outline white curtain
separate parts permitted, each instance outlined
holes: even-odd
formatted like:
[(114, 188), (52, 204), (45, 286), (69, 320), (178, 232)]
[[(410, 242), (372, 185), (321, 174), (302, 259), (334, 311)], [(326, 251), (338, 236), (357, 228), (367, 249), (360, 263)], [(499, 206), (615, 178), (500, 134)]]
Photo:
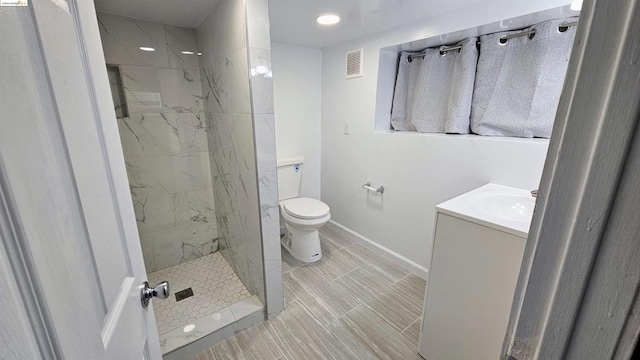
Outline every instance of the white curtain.
[(441, 48), (425, 49), (423, 58), (415, 57), (412, 62), (408, 62), (408, 57), (416, 53), (405, 52), (401, 54), (394, 96), (391, 121), (393, 129), (425, 132), (469, 134), (469, 122), (478, 54), (476, 44), (477, 38), (468, 38), (458, 44), (462, 49), (444, 52), (440, 52)]
[[(481, 47), (477, 70), (471, 113), (471, 130), (478, 135), (550, 138), (576, 29), (576, 27), (560, 28), (561, 23), (577, 21), (577, 17), (543, 22), (524, 30), (498, 33), (480, 36)], [(526, 31), (535, 29), (535, 33), (532, 37), (524, 36), (508, 39), (504, 44), (500, 40), (502, 36)]]

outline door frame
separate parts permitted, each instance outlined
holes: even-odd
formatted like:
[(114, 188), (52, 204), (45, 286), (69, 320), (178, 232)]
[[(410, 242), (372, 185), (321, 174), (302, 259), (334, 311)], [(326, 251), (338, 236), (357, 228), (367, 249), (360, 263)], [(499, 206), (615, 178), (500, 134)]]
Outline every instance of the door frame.
[(640, 112), (640, 35), (640, 0), (586, 0), (583, 7), (543, 173), (539, 194), (513, 302), (510, 320), (503, 346), (502, 359), (532, 360), (537, 359), (627, 359), (633, 354), (640, 326), (638, 293), (640, 282), (640, 218), (640, 197), (637, 193), (640, 186), (640, 131), (638, 116)]

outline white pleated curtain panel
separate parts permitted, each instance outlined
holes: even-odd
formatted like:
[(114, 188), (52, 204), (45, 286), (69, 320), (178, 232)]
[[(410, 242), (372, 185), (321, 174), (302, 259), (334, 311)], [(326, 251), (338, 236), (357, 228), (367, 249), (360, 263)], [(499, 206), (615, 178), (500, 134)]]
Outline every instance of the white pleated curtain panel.
[(469, 119), (476, 67), (478, 59), (478, 53), (476, 45), (476, 38), (470, 38), (458, 43), (463, 47), (459, 50), (454, 50), (441, 53), (439, 48), (425, 49), (423, 58), (415, 57), (412, 62), (408, 62), (408, 57), (416, 53), (405, 52), (401, 54), (392, 109), (392, 125), (395, 130), (406, 130), (423, 132), (450, 133), (464, 134), (469, 133)]
[(544, 21), (523, 31), (535, 30), (534, 36), (525, 36), (508, 39), (505, 43), (501, 43), (500, 38), (515, 32), (507, 32), (481, 36), (481, 51), (479, 59), (471, 115), (471, 130), (478, 135), (523, 137), (528, 138), (536, 137), (550, 138), (572, 47), (577, 27), (560, 28), (560, 24), (577, 20), (577, 18)]
[[(402, 52), (400, 60), (393, 103), (391, 125), (396, 130), (466, 134), (470, 131), (479, 135), (521, 137), (550, 137), (575, 33), (575, 27), (559, 27), (564, 23), (577, 21), (577, 17), (543, 22), (524, 30), (504, 32), (481, 36), (479, 56), (475, 46), (476, 38), (464, 39), (461, 51), (449, 51), (447, 55), (441, 57), (438, 49), (425, 49), (425, 59), (416, 58), (410, 63), (406, 58), (413, 53)], [(503, 36), (533, 29), (537, 32), (532, 36), (522, 36), (500, 41)]]

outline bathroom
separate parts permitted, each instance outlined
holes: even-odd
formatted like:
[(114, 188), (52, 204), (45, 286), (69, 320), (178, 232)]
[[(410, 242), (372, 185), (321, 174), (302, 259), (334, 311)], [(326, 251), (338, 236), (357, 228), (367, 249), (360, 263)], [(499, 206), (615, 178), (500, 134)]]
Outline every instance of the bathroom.
[[(268, 172), (276, 155), (278, 170), (297, 165), (302, 171), (278, 171), (279, 196), (282, 200), (280, 221), (282, 244), (284, 305), (295, 311), (298, 302), (327, 327), (362, 302), (392, 325), (386, 330), (408, 338), (420, 332), (423, 296), (433, 244), (425, 234), (434, 234), (433, 209), (440, 203), (490, 182), (525, 189), (537, 189), (550, 136), (486, 136), (408, 131), (389, 131), (389, 118), (388, 99), (377, 98), (403, 85), (396, 81), (396, 68), (408, 63), (398, 52), (433, 47), (433, 37), (407, 45), (389, 46), (408, 33), (404, 30), (346, 41), (344, 37), (321, 35), (332, 26), (305, 27), (296, 20), (282, 18), (291, 3), (270, 3), (271, 37), (251, 31), (252, 18), (247, 18), (249, 59), (247, 70), (243, 51), (207, 37), (236, 25), (218, 23), (226, 8), (240, 2), (220, 2), (207, 18), (205, 8), (189, 28), (185, 18), (165, 15), (170, 24), (140, 20), (149, 18), (144, 7), (124, 6), (107, 1), (96, 1), (106, 63), (119, 69), (122, 86), (114, 100), (122, 98), (129, 113), (118, 120), (148, 277), (152, 285), (166, 280), (177, 294), (187, 290), (186, 299), (170, 298), (153, 304), (163, 352), (176, 359), (185, 354), (194, 332), (208, 327), (203, 320), (241, 304), (259, 314), (266, 295), (255, 296), (262, 285), (256, 270), (250, 269), (249, 251), (259, 251), (261, 245), (241, 242), (259, 238), (250, 226), (235, 230), (230, 210), (248, 212), (274, 188), (256, 171)], [(566, 6), (519, 18), (501, 19), (499, 27), (476, 18), (481, 34), (526, 27), (547, 20), (575, 16)], [(460, 18), (460, 24), (441, 24), (429, 19), (424, 22), (449, 35), (437, 38), (437, 44), (455, 44), (475, 30), (455, 30), (475, 25)], [(362, 68), (378, 76), (344, 77), (345, 53), (363, 47)], [(249, 187), (251, 177), (260, 177), (258, 195), (247, 199), (238, 196), (238, 181), (220, 184), (228, 172), (241, 171), (239, 181)], [(398, 308), (393, 311), (371, 294), (350, 295), (365, 278), (369, 287), (379, 289)], [(299, 235), (299, 223), (319, 222), (320, 236)], [(225, 158), (224, 153), (257, 153), (233, 165), (233, 157)], [(251, 135), (252, 125), (257, 147), (260, 141), (275, 141), (252, 150), (249, 138), (234, 138)], [(300, 193), (290, 193), (285, 184), (295, 184), (301, 173)], [(386, 188), (384, 193), (362, 189), (365, 182)], [(262, 159), (264, 168), (243, 169), (241, 163), (252, 163)], [(273, 240), (273, 229), (263, 229), (263, 244)], [(306, 5), (297, 10), (310, 15), (323, 13)], [(392, 111), (391, 125), (397, 130), (404, 130)], [(257, 5), (247, 2), (247, 14), (266, 16), (248, 7)], [(241, 122), (242, 133), (225, 133)], [(222, 60), (227, 73), (215, 73)], [(371, 261), (373, 268), (358, 266), (360, 261)], [(342, 306), (330, 305), (340, 293)], [(262, 225), (274, 215), (262, 213)], [(568, 58), (571, 41), (561, 56)], [(216, 54), (229, 48), (232, 56)], [(357, 164), (340, 159), (364, 159)], [(373, 88), (376, 98), (364, 95)], [(159, 174), (174, 168), (172, 175)], [(186, 182), (179, 177), (189, 171)], [(558, 94), (563, 83), (555, 83)], [(268, 312), (279, 313), (267, 304)], [(322, 311), (312, 308), (323, 303)], [(571, 31), (562, 37), (572, 39)], [(216, 204), (229, 204), (229, 210)], [(509, 281), (515, 282), (516, 270)], [(278, 287), (270, 284), (267, 291)]]
[[(52, 345), (39, 345), (39, 354), (55, 353), (78, 359), (100, 351), (100, 358), (195, 359), (486, 359), (501, 358), (521, 345), (512, 341), (527, 334), (525, 305), (535, 302), (527, 291), (527, 267), (536, 269), (534, 238), (540, 238), (540, 205), (549, 202), (546, 177), (565, 125), (559, 123), (577, 60), (571, 54), (585, 45), (574, 43), (584, 16), (593, 16), (593, 5), (581, 13), (579, 0), (513, 1), (492, 0), (455, 2), (238, 0), (138, 1), (96, 0), (92, 2), (31, 0), (32, 13), (20, 13), (20, 1), (6, 12), (5, 27), (23, 29), (28, 48), (16, 37), (11, 44), (27, 56), (5, 54), (8, 63), (24, 63), (21, 74), (35, 74), (15, 82), (15, 104), (34, 119), (44, 119), (32, 130), (16, 121), (4, 134), (20, 131), (25, 140), (0, 136), (0, 154), (30, 159), (50, 175), (47, 180), (22, 177), (18, 164), (2, 161), (0, 180), (15, 187), (11, 198), (0, 192), (31, 240), (27, 247), (7, 248), (6, 254), (29, 254), (24, 263), (30, 282), (53, 302), (34, 300), (16, 313), (41, 331), (25, 344), (53, 337)], [(76, 283), (72, 300), (61, 297), (55, 284), (60, 275)], [(37, 101), (59, 117), (52, 127), (44, 110), (27, 105)], [(56, 223), (69, 225), (49, 235), (56, 241), (38, 242)], [(512, 80), (525, 78), (534, 87), (520, 87)], [(37, 323), (31, 309), (45, 309)], [(84, 330), (71, 325), (91, 318)], [(16, 294), (33, 291), (16, 283)], [(47, 358), (20, 353), (15, 358)], [(448, 64), (428, 72), (439, 60)], [(64, 203), (64, 211), (47, 211)], [(80, 123), (75, 118), (97, 119)]]

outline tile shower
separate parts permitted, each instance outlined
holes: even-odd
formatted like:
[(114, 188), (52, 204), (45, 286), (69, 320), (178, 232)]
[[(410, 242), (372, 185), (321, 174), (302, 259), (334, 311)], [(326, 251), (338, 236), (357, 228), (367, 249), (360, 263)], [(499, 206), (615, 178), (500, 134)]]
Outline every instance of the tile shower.
[[(99, 14), (99, 22), (107, 64), (119, 66), (128, 116), (117, 118), (146, 268), (150, 272), (173, 266), (218, 251), (216, 222), (203, 109), (202, 94), (194, 30), (148, 22), (113, 15)], [(148, 53), (137, 49), (141, 43), (156, 50)], [(183, 55), (181, 51), (193, 51), (195, 55)]]
[(181, 301), (173, 294), (167, 302), (155, 302), (155, 312), (163, 353), (178, 358), (184, 345), (206, 336), (231, 336), (234, 332), (283, 310), (274, 128), (267, 1), (222, 0), (196, 28), (179, 27), (98, 12), (98, 20), (144, 258), (150, 283), (168, 279), (173, 293), (183, 290), (190, 296)]
[[(117, 68), (119, 72), (110, 72), (112, 93), (122, 92), (120, 105), (115, 101), (117, 119), (146, 269), (151, 282), (169, 281), (174, 293), (185, 289), (193, 295), (179, 301), (175, 296), (157, 304), (155, 313), (159, 334), (163, 337), (169, 332), (251, 296), (232, 268), (220, 254), (214, 204), (198, 57), (196, 47), (195, 30), (149, 22), (114, 15), (100, 14), (98, 17), (107, 65), (112, 69)], [(139, 49), (140, 44), (156, 50), (150, 54)], [(117, 79), (123, 87), (115, 89)], [(183, 50), (194, 54), (182, 54)]]

